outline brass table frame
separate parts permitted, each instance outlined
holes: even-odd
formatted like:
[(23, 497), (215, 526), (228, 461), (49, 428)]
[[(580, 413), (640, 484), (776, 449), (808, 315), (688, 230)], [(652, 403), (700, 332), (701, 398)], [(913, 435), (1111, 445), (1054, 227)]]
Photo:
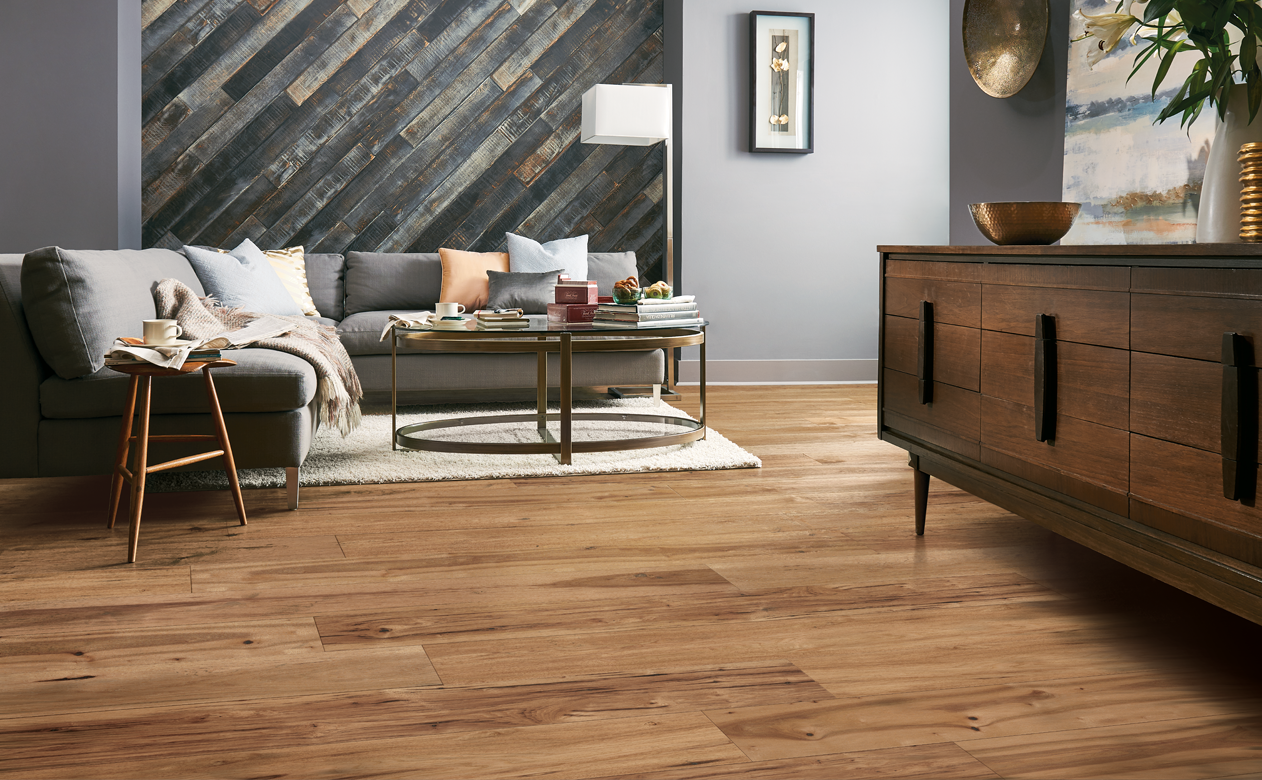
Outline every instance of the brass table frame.
[[(574, 452), (599, 452), (662, 447), (706, 438), (705, 408), (706, 392), (705, 325), (694, 328), (666, 328), (634, 332), (599, 330), (588, 325), (556, 330), (486, 331), (445, 331), (391, 327), (391, 364), (392, 448), (474, 454), (552, 454), (561, 465), (570, 465)], [(397, 364), (398, 346), (401, 341), (434, 352), (537, 353), (537, 381), (536, 412), (532, 414), (467, 417), (397, 426)], [(697, 345), (700, 350), (700, 420), (660, 415), (573, 411), (572, 362), (574, 352), (609, 352), (665, 349), (668, 361), (673, 348)], [(536, 421), (541, 441), (504, 443), (432, 441), (417, 436), (427, 431), (455, 427)], [(637, 438), (573, 442), (572, 422), (605, 419), (655, 423), (680, 427), (681, 432)], [(547, 413), (547, 356), (557, 352), (560, 362), (560, 413)], [(559, 441), (546, 429), (549, 421), (560, 422)]]

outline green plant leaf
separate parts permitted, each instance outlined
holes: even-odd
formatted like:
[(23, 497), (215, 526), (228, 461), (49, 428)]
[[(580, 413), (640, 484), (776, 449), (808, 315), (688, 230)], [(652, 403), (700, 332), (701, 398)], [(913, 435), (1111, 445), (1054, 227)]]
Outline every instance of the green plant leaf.
[(1241, 42), (1240, 55), (1240, 61), (1242, 69), (1246, 72), (1253, 70), (1256, 64), (1257, 46), (1257, 40), (1253, 35), (1246, 35)]
[(1179, 41), (1169, 48), (1166, 54), (1162, 57), (1160, 65), (1155, 76), (1152, 91), (1152, 99), (1155, 100), (1156, 94), (1161, 84), (1168, 73), (1176, 55), (1184, 48), (1184, 41)]
[(1151, 22), (1157, 19), (1163, 18), (1171, 12), (1175, 6), (1175, 0), (1153, 0), (1145, 7), (1143, 18), (1143, 22)]

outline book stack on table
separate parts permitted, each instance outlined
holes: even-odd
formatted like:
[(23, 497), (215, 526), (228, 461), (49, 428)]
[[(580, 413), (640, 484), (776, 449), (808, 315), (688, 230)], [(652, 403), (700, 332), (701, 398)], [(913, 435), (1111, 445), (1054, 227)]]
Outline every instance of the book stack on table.
[(529, 319), (525, 317), (523, 309), (493, 309), (489, 310), (479, 310), (475, 311), (476, 326), (477, 330), (514, 330), (529, 327)]
[(634, 304), (601, 303), (597, 306), (592, 322), (595, 327), (629, 329), (651, 327), (690, 327), (704, 324), (695, 301), (695, 296), (686, 295), (665, 299), (645, 298)]

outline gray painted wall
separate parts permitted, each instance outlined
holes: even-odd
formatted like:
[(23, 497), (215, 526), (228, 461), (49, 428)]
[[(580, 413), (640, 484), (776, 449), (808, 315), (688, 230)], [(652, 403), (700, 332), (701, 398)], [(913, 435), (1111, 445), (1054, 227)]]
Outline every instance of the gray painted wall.
[[(940, 0), (910, 0), (898, 3), (816, 0), (750, 3), (745, 0), (687, 0), (684, 4), (684, 80), (688, 88), (683, 117), (683, 175), (681, 237), (685, 291), (697, 294), (703, 314), (712, 322), (707, 354), (710, 381), (829, 381), (874, 379), (877, 348), (877, 244), (940, 244), (948, 242), (949, 155), (948, 20), (949, 7)], [(806, 156), (747, 153), (748, 67), (748, 11), (758, 9), (816, 13), (815, 153)], [(695, 364), (684, 364), (683, 377), (695, 376)]]
[(139, 36), (140, 0), (44, 0), (9, 4), (0, 33), (0, 102), (7, 114), (0, 131), (0, 252), (22, 252), (53, 244), (83, 248), (139, 247), (140, 168), (139, 163)]
[(964, 58), (962, 39), (962, 17), (965, 0), (951, 0), (950, 41), (950, 244), (984, 245), (989, 243), (976, 228), (968, 211), (968, 203), (991, 201), (1060, 201), (1064, 152), (1065, 97), (1069, 15), (1069, 0), (1049, 0), (1049, 35), (1040, 65), (1025, 88), (1012, 98), (998, 99), (983, 93), (971, 77)]

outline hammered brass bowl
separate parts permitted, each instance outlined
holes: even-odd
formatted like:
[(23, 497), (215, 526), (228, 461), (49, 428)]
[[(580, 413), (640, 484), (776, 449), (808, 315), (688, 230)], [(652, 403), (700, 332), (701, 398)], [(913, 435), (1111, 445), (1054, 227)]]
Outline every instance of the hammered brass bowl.
[(987, 239), (998, 245), (1049, 245), (1060, 239), (1068, 232), (1079, 212), (1081, 204), (1068, 202), (995, 202), (970, 204), (969, 209), (978, 228)]

